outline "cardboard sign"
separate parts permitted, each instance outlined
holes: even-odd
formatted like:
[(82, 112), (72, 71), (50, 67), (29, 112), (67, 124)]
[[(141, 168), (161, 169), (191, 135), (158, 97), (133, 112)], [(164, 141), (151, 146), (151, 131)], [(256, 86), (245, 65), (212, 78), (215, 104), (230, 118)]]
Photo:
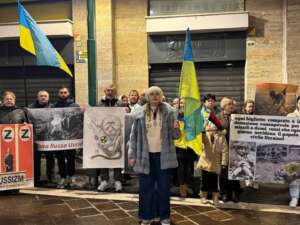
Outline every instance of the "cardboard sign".
[(0, 131), (1, 135), (0, 142), (0, 190), (20, 189), (21, 188), (33, 187), (33, 177), (34, 179), (33, 170), (33, 149), (32, 124), (4, 124), (0, 126)]

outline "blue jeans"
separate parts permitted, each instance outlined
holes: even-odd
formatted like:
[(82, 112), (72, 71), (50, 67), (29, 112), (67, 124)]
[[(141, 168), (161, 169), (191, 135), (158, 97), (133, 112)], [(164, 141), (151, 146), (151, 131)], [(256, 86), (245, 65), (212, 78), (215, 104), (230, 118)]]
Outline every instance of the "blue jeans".
[(300, 185), (300, 179), (297, 179), (295, 180), (289, 184), (289, 189), (291, 198), (295, 198), (299, 199)]
[(170, 169), (162, 170), (161, 168), (160, 157), (160, 153), (149, 153), (150, 167), (150, 174), (139, 174), (139, 215), (140, 219), (145, 220), (151, 220), (158, 217), (162, 220), (170, 218)]

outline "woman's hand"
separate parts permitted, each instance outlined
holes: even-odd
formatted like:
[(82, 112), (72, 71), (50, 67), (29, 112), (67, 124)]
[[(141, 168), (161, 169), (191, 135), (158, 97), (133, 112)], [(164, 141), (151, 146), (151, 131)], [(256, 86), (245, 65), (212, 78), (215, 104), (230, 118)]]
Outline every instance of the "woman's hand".
[(129, 159), (128, 162), (129, 166), (134, 167), (136, 163), (136, 159)]

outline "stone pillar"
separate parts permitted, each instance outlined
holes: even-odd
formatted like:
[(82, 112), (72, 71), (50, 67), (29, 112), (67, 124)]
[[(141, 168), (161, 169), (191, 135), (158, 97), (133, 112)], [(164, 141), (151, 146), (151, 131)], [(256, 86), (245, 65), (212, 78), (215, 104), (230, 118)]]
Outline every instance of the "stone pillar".
[(288, 79), (288, 83), (292, 84), (299, 85), (298, 92), (299, 95), (300, 93), (300, 41), (299, 43), (300, 37), (300, 29), (299, 25), (300, 17), (300, 2), (297, 0), (287, 0), (287, 51), (287, 67)]
[(113, 0), (103, 0), (99, 1), (95, 1), (96, 5), (96, 35), (97, 57), (97, 67), (98, 89), (98, 99), (103, 95), (104, 88), (108, 85), (112, 84), (116, 84), (115, 75), (115, 63), (114, 48), (115, 50), (114, 43), (114, 19)]
[[(79, 50), (85, 54), (87, 51), (87, 25), (86, 0), (73, 0), (72, 3), (73, 20), (74, 24), (73, 23), (74, 45), (74, 53), (75, 57)], [(75, 78), (75, 90), (76, 102), (83, 105), (88, 104), (88, 67), (87, 62), (77, 63), (75, 58), (74, 64)]]
[(148, 70), (147, 47), (147, 41), (146, 22), (145, 18), (147, 15), (148, 0), (115, 0), (115, 30), (116, 74), (117, 86), (119, 95), (124, 94), (128, 95), (129, 91), (132, 89), (136, 89), (140, 91), (148, 87)]

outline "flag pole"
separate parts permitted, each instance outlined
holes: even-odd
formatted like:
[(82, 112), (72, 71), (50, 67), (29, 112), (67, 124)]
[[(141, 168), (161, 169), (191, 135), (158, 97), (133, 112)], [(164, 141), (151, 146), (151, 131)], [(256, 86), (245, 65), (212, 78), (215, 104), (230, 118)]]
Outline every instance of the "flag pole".
[(95, 0), (87, 0), (87, 7), (88, 37), (87, 43), (88, 51), (88, 87), (89, 105), (94, 106), (96, 106), (97, 90), (96, 79), (97, 81), (96, 74), (96, 54), (95, 33)]

